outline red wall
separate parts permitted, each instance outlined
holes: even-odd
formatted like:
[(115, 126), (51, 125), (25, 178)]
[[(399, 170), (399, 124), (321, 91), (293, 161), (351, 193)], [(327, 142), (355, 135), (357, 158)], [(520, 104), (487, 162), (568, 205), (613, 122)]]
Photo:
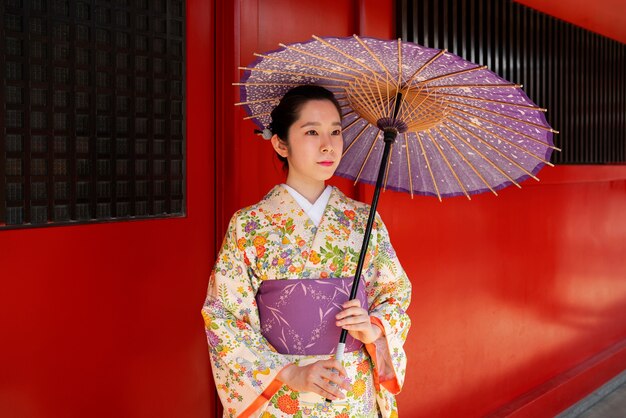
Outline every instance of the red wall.
[[(626, 166), (602, 167), (563, 167), (543, 169), (540, 183), (524, 183), (523, 188), (502, 190), (499, 197), (488, 195), (447, 200), (442, 203), (430, 198), (415, 198), (392, 192), (382, 194), (380, 210), (391, 232), (393, 242), (415, 286), (410, 314), (414, 323), (407, 346), (409, 354), (409, 370), (404, 392), (399, 396), (400, 410), (405, 417), (474, 417), (487, 416), (550, 417), (626, 367), (626, 352), (619, 343), (626, 338), (626, 282), (621, 283), (626, 274), (626, 221), (621, 215), (626, 209)], [(235, 2), (230, 10), (223, 10), (225, 22), (231, 12), (235, 20), (225, 33), (230, 53), (217, 84), (225, 90), (223, 107), (237, 101), (237, 88), (228, 84), (241, 76), (237, 68), (253, 61), (253, 53), (275, 49), (278, 44), (309, 39), (311, 34), (342, 36), (354, 34), (393, 38), (393, 1), (315, 1), (261, 0)], [(234, 112), (224, 112), (222, 125), (233, 132), (218, 154), (218, 181), (219, 233), (235, 209), (259, 200), (282, 176), (268, 144), (252, 134), (253, 124), (241, 120), (245, 116), (238, 107)], [(340, 180), (338, 184), (352, 195), (368, 201), (371, 188)]]
[(0, 293), (0, 417), (11, 418), (209, 417), (215, 405), (200, 308), (203, 302), (214, 251), (213, 160), (214, 111), (213, 94), (213, 6), (205, 0), (186, 0), (193, 13), (188, 13), (187, 88), (187, 184), (188, 214), (185, 218), (6, 231), (0, 231), (1, 288)]

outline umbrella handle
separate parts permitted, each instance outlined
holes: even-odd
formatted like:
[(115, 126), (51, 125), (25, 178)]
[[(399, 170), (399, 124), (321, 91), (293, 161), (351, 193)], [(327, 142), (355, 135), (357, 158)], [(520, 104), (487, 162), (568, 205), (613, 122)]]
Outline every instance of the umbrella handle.
[[(337, 346), (335, 357), (335, 359), (341, 363), (343, 362), (345, 347), (345, 343), (340, 342)], [(330, 370), (335, 374), (339, 374), (338, 370), (334, 368)], [(327, 398), (326, 397), (326, 402), (331, 402), (333, 401)], [(336, 384), (332, 382), (331, 383), (332, 386), (336, 386)]]
[[(355, 299), (357, 294), (358, 287), (363, 267), (365, 257), (375, 218), (378, 201), (379, 196), (387, 166), (391, 145), (395, 140), (398, 133), (395, 129), (384, 130), (384, 142), (385, 142), (382, 159), (373, 198), (367, 223), (365, 230), (363, 242), (350, 294), (349, 300)], [(340, 340), (337, 347), (335, 358), (341, 362), (344, 356), (345, 344), (348, 333), (347, 329), (342, 329), (340, 336)], [(326, 399), (327, 403), (332, 400)], [(339, 372), (333, 369), (334, 373)]]
[[(361, 249), (350, 293), (349, 300), (356, 299), (358, 288), (371, 235), (375, 218), (380, 193), (383, 183), (388, 164), (389, 156), (391, 149), (391, 145), (395, 142), (398, 132), (395, 128), (389, 128), (384, 130), (384, 146), (382, 158), (371, 204), (368, 218), (365, 230)], [(347, 329), (342, 329), (339, 342), (345, 344), (348, 333)]]

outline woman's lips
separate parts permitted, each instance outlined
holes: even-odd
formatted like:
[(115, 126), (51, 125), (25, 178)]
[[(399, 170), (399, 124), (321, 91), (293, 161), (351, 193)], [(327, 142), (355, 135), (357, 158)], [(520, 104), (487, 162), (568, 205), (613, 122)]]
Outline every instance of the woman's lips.
[(317, 163), (323, 166), (331, 166), (335, 163), (332, 161), (322, 161), (320, 162)]

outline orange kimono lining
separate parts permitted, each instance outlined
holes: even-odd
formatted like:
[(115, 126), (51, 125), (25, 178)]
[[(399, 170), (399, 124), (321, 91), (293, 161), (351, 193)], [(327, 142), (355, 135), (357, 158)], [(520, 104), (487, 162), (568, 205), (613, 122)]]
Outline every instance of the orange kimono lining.
[[(256, 398), (249, 407), (244, 410), (239, 416), (239, 418), (245, 418), (249, 417), (258, 409), (264, 404), (269, 401), (278, 390), (282, 387), (283, 383), (276, 377), (268, 386), (263, 392), (263, 393)], [(288, 367), (288, 365), (284, 367)]]
[[(378, 362), (376, 352), (376, 346), (374, 343), (366, 344), (365, 343), (365, 347), (371, 358), (374, 364), (373, 371), (373, 377), (375, 386), (378, 391), (381, 385), (391, 393), (395, 395), (399, 393), (401, 389), (398, 383), (397, 378), (394, 372), (394, 377), (390, 379), (380, 382), (377, 364)], [(384, 327), (380, 319), (374, 316), (370, 316), (371, 323), (379, 327), (382, 332), (382, 336), (385, 336), (385, 332)], [(389, 348), (387, 351), (390, 353)], [(384, 344), (387, 344), (386, 340)]]

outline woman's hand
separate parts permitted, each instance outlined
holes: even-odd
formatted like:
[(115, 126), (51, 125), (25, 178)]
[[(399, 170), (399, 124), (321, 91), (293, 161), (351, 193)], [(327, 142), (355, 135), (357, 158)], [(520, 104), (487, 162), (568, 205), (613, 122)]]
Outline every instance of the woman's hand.
[(352, 337), (366, 344), (372, 343), (382, 335), (382, 331), (379, 327), (372, 324), (367, 310), (361, 307), (360, 301), (357, 299), (353, 299), (346, 302), (342, 305), (343, 309), (336, 317), (337, 320), (336, 325), (347, 330)]
[(313, 392), (322, 396), (327, 399), (333, 400), (346, 398), (341, 389), (349, 390), (350, 386), (346, 380), (346, 371), (339, 361), (332, 359), (320, 360), (305, 366), (298, 366), (294, 364), (287, 366), (278, 374), (277, 378), (294, 390), (302, 392)]

